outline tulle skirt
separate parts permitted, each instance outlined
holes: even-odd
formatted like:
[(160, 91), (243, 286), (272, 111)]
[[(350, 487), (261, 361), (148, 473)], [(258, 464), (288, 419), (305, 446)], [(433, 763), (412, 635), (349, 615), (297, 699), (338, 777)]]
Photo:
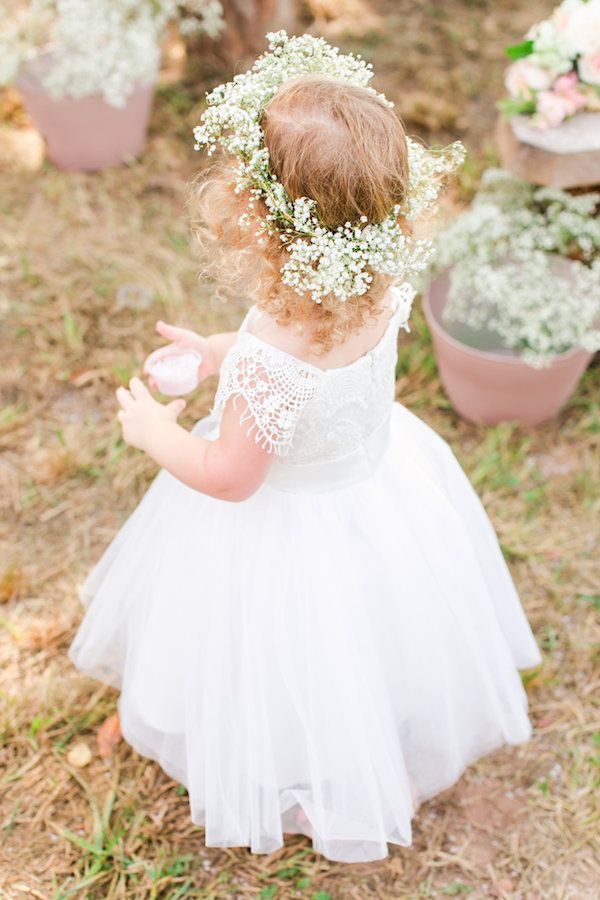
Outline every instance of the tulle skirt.
[[(257, 854), (280, 849), (286, 831), (308, 834), (315, 849), (334, 861), (360, 862), (387, 857), (388, 843), (411, 844), (411, 820), (417, 803), (452, 785), (471, 761), (505, 744), (520, 744), (531, 736), (526, 695), (517, 669), (537, 665), (542, 659), (483, 507), (446, 442), (398, 403), (393, 404), (390, 438), (381, 461), (367, 479), (333, 490), (293, 493), (266, 484), (242, 504), (219, 501), (197, 493), (162, 471), (85, 582), (81, 593), (88, 610), (68, 654), (81, 671), (121, 689), (119, 707), (124, 738), (140, 753), (159, 762), (165, 771), (188, 788), (192, 820), (205, 828), (206, 846), (247, 846)], [(207, 418), (194, 430), (210, 437), (219, 425)]]

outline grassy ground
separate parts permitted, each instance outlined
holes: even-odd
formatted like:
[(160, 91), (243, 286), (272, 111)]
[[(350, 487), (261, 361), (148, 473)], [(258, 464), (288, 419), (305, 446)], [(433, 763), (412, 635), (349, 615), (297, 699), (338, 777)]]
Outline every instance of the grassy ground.
[[(0, 575), (0, 898), (12, 898), (305, 898), (488, 897), (537, 899), (598, 897), (600, 870), (598, 786), (600, 775), (599, 653), (600, 367), (592, 366), (572, 401), (556, 420), (536, 430), (476, 427), (461, 421), (452, 411), (438, 381), (428, 335), (417, 312), (414, 331), (401, 342), (397, 397), (450, 440), (491, 514), (545, 658), (542, 669), (526, 682), (535, 734), (530, 744), (497, 752), (473, 765), (454, 788), (423, 806), (415, 822), (414, 847), (392, 848), (388, 860), (367, 866), (344, 866), (314, 855), (306, 838), (287, 838), (285, 849), (268, 856), (252, 856), (246, 849), (208, 850), (189, 821), (185, 794), (155, 766), (120, 745), (108, 761), (101, 760), (94, 741), (98, 726), (115, 708), (115, 693), (77, 674), (64, 655), (81, 616), (75, 588), (142, 495), (156, 469), (149, 460), (122, 445), (115, 419), (114, 388), (136, 371), (154, 342), (153, 323), (159, 317), (215, 331), (238, 323), (243, 307), (212, 304), (210, 290), (198, 284), (184, 214), (185, 184), (198, 164), (189, 139), (205, 81), (216, 80), (215, 63), (204, 59), (188, 80), (162, 87), (157, 98), (147, 154), (134, 165), (92, 176), (62, 174), (47, 164), (35, 172), (35, 139), (9, 93), (0, 98), (5, 124), (0, 141), (31, 149), (0, 172), (0, 452), (0, 502), (2, 509)], [(374, 6), (383, 24), (344, 42), (377, 62), (380, 86), (396, 99), (411, 129), (435, 141), (461, 135), (473, 152), (462, 181), (462, 196), (467, 198), (485, 161), (493, 156), (489, 141), (503, 65), (501, 48), (550, 7), (550, 3), (418, 2), (379, 0)], [(208, 411), (215, 383), (206, 383), (189, 405), (188, 424)]]

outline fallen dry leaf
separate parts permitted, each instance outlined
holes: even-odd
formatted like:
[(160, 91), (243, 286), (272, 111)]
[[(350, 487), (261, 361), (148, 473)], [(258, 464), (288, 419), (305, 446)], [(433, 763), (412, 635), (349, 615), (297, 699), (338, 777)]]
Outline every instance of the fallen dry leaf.
[(97, 734), (97, 745), (100, 756), (104, 759), (110, 756), (114, 748), (120, 741), (122, 737), (120, 726), (119, 713), (114, 713), (106, 719), (100, 727)]
[(92, 758), (92, 752), (88, 745), (84, 742), (77, 742), (69, 751), (67, 755), (67, 762), (72, 766), (76, 768), (82, 768), (88, 765)]
[(44, 161), (45, 151), (45, 145), (43, 139), (38, 131), (32, 128), (25, 129), (2, 125), (0, 129), (0, 167), (34, 172), (40, 169)]
[(10, 565), (0, 576), (0, 603), (4, 603), (22, 596), (25, 590), (26, 582), (25, 576), (22, 570), (16, 566)]
[(52, 645), (58, 645), (63, 637), (68, 633), (68, 629), (63, 622), (58, 622), (51, 624), (44, 620), (40, 620), (31, 623), (25, 630), (16, 634), (16, 639), (18, 644), (23, 647), (30, 650), (41, 650)]

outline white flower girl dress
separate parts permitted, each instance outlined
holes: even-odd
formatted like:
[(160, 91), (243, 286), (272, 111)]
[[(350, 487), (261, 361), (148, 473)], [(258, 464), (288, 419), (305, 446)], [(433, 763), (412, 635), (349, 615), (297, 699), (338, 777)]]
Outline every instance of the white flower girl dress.
[(121, 690), (119, 709), (124, 739), (188, 788), (193, 821), (204, 827), (207, 846), (245, 846), (262, 854), (282, 847), (284, 831), (310, 835), (314, 848), (330, 859), (351, 862), (374, 860), (388, 855), (388, 842), (409, 846), (414, 805), (453, 784), (472, 760), (503, 745), (525, 742), (531, 735), (526, 696), (517, 669), (536, 666), (542, 659), (484, 509), (446, 442), (393, 398), (398, 334), (406, 313), (399, 303), (382, 339), (370, 352), (349, 365), (324, 371), (266, 343), (248, 330), (257, 311), (252, 308), (224, 362), (213, 413), (195, 426), (194, 432), (210, 439), (218, 434), (221, 409), (231, 396), (258, 439), (275, 453), (267, 480), (251, 498), (241, 503), (220, 501), (194, 491), (163, 470), (84, 583), (82, 595), (89, 608), (69, 652), (79, 669)]

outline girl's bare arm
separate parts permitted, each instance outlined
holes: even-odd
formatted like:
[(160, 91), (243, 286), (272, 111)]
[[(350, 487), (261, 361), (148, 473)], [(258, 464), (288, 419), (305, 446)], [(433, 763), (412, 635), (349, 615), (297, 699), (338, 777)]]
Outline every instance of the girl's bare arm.
[(212, 497), (233, 501), (243, 501), (255, 492), (265, 479), (272, 461), (272, 455), (260, 446), (241, 424), (232, 400), (227, 402), (222, 418), (219, 439), (208, 441), (185, 430), (175, 421), (185, 407), (185, 401), (180, 399), (163, 406), (154, 399), (139, 378), (132, 378), (128, 389), (121, 387), (116, 392), (121, 408), (118, 415), (126, 442), (146, 452), (160, 465), (185, 484)]

